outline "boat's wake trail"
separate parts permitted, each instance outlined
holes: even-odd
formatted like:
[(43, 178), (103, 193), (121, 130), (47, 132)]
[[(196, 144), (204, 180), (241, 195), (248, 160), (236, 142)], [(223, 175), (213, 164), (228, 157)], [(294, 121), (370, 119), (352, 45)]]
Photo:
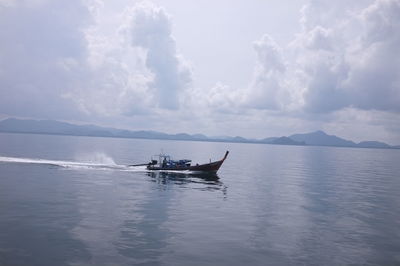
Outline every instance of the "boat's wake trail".
[(135, 166), (135, 167), (124, 165), (115, 164), (114, 162), (101, 163), (87, 162), (66, 161), (60, 160), (53, 160), (34, 158), (7, 157), (0, 156), (0, 162), (7, 163), (35, 164), (45, 165), (58, 167), (70, 169), (86, 169), (109, 170), (132, 171), (146, 171), (146, 168), (143, 166)]

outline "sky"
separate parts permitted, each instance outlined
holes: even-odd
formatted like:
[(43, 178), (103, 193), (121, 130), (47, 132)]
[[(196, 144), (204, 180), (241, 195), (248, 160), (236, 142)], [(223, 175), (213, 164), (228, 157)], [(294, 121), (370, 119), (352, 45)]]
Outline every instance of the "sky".
[(0, 118), (13, 117), (39, 119), (52, 119), (82, 124), (93, 124), (135, 130), (154, 130), (169, 133), (201, 133), (210, 136), (240, 136), (248, 138), (261, 138), (322, 130), (354, 141), (373, 140), (384, 141), (390, 144), (400, 144), (400, 0), (248, 0), (188, 1), (170, 0), (138, 1), (118, 0), (113, 1), (91, 0), (0, 0)]

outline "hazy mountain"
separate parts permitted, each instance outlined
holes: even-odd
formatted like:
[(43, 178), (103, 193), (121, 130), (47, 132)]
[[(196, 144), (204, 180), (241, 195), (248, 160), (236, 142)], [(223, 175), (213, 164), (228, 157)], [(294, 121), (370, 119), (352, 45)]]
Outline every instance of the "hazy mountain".
[[(26, 120), (11, 118), (10, 118), (0, 121), (0, 132), (23, 133), (46, 134), (66, 135), (83, 136), (115, 137), (128, 138), (162, 139), (177, 140), (213, 140), (204, 135), (200, 134), (191, 135), (184, 133), (170, 134), (154, 131), (134, 131), (103, 127), (91, 125), (78, 125), (62, 122), (50, 120)], [(234, 141), (241, 142), (246, 141), (244, 138), (236, 137), (228, 141)]]
[(109, 128), (105, 128), (91, 125), (75, 125), (68, 123), (50, 120), (22, 120), (13, 118), (9, 118), (0, 122), (0, 131), (4, 132), (25, 133), (38, 133), (53, 134), (72, 135), (95, 136), (113, 136), (113, 129)]
[(325, 146), (349, 147), (368, 148), (390, 148), (399, 149), (400, 146), (391, 146), (385, 143), (377, 141), (363, 141), (359, 143), (355, 143), (355, 142), (338, 137), (334, 135), (329, 135), (322, 131), (316, 131), (311, 133), (299, 134), (295, 134), (290, 136), (291, 139), (298, 141), (303, 141), (306, 145)]
[(228, 140), (230, 140), (236, 142), (248, 142), (248, 140), (244, 138), (239, 136), (236, 136), (234, 137)]
[(280, 137), (271, 137), (263, 139), (259, 142), (269, 144), (286, 145), (305, 145), (305, 143), (301, 141), (296, 141), (288, 137), (284, 136)]
[(308, 145), (329, 146), (350, 147), (354, 147), (358, 146), (352, 141), (346, 140), (333, 135), (329, 135), (322, 131), (316, 131), (314, 132), (302, 134), (295, 134), (288, 137), (294, 140), (300, 142), (304, 142)]
[(0, 132), (21, 133), (50, 134), (63, 135), (86, 136), (111, 137), (130, 138), (158, 139), (177, 140), (208, 141), (227, 142), (250, 143), (258, 143), (284, 145), (307, 145), (330, 146), (348, 147), (371, 148), (400, 148), (400, 146), (391, 146), (385, 143), (376, 141), (364, 141), (357, 144), (352, 141), (346, 140), (333, 135), (329, 135), (322, 131), (318, 131), (304, 134), (295, 134), (288, 137), (270, 137), (259, 140), (251, 139), (247, 139), (239, 136), (233, 137), (228, 136), (212, 137), (208, 137), (202, 134), (197, 134), (191, 135), (186, 133), (170, 134), (154, 131), (134, 131), (96, 126), (94, 125), (76, 125), (68, 123), (50, 120), (25, 120), (9, 118), (4, 120), (0, 121)]
[(191, 136), (195, 137), (196, 139), (203, 140), (207, 140), (208, 138), (208, 137), (202, 134), (195, 134)]
[(272, 140), (271, 144), (288, 145), (306, 145), (304, 141), (296, 141), (288, 137), (284, 136), (282, 137), (277, 138), (273, 140)]
[(261, 140), (261, 142), (270, 144), (271, 143), (277, 139), (279, 138), (277, 137), (267, 137), (269, 138), (265, 138)]
[(357, 144), (357, 147), (368, 148), (391, 148), (391, 146), (385, 143), (377, 141), (364, 141)]

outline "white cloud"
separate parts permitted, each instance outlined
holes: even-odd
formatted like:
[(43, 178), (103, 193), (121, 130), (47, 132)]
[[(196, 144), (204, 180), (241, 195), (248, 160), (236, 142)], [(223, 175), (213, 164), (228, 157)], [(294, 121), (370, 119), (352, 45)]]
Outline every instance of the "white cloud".
[[(271, 36), (266, 34), (253, 44), (257, 58), (253, 77), (247, 88), (233, 89), (225, 85), (220, 85), (211, 90), (214, 99), (212, 107), (220, 113), (237, 113), (236, 120), (260, 131), (264, 126), (251, 124), (248, 118), (249, 113), (263, 121), (267, 121), (272, 127), (284, 129), (288, 132), (295, 128), (304, 128), (303, 131), (321, 129), (344, 136), (356, 139), (357, 134), (377, 139), (383, 136), (388, 139), (395, 139), (398, 131), (398, 114), (400, 107), (400, 57), (394, 56), (399, 52), (400, 16), (399, 10), (400, 0), (355, 1), (350, 4), (346, 1), (322, 1), (311, 1), (302, 9), (301, 30), (289, 45), (278, 45)], [(369, 134), (362, 134), (362, 129), (368, 130)], [(346, 120), (346, 113), (353, 121)], [(215, 108), (216, 105), (224, 108)]]
[(171, 22), (169, 15), (161, 8), (148, 3), (137, 5), (129, 10), (131, 18), (130, 24), (126, 30), (131, 40), (132, 45), (143, 48), (146, 52), (145, 61), (147, 67), (154, 75), (154, 79), (151, 85), (155, 90), (154, 95), (159, 107), (170, 109), (179, 109), (181, 98), (185, 90), (191, 85), (192, 77), (191, 70), (184, 61), (182, 57), (178, 54), (175, 42), (172, 36)]
[(249, 90), (245, 93), (244, 105), (261, 109), (280, 109), (279, 105), (282, 99), (284, 90), (283, 77), (286, 70), (285, 64), (283, 61), (281, 53), (281, 49), (270, 36), (264, 35), (261, 40), (254, 43), (254, 48), (257, 55), (257, 63), (255, 71), (255, 75)]
[[(191, 83), (191, 72), (184, 62), (183, 58), (177, 53), (175, 42), (172, 37), (170, 17), (163, 9), (148, 3), (141, 3), (125, 9), (120, 16), (116, 16), (116, 28), (110, 33), (105, 34), (96, 25), (87, 31), (90, 49), (91, 79), (84, 90), (79, 90), (67, 96), (80, 104), (81, 109), (88, 113), (104, 116), (149, 116), (155, 112), (163, 112), (162, 109), (178, 109), (185, 90)], [(96, 12), (101, 14), (103, 6), (99, 6)]]
[(40, 0), (28, 2), (22, 1), (2, 2), (0, 9), (0, 34), (2, 42), (0, 44), (0, 112), (10, 115), (64, 119), (115, 117), (142, 115), (150, 115), (154, 112), (158, 112), (159, 108), (178, 109), (185, 91), (191, 83), (191, 71), (177, 51), (171, 31), (170, 17), (163, 9), (150, 4), (139, 4), (125, 10), (122, 15), (115, 15), (114, 30), (104, 31), (101, 24), (105, 6), (100, 1), (88, 1), (74, 0), (65, 2), (61, 1)]
[(311, 112), (330, 112), (349, 107), (353, 107), (366, 110), (373, 109), (400, 112), (400, 57), (395, 56), (400, 46), (400, 0), (377, 0), (372, 4), (363, 8), (355, 4), (349, 9), (340, 1), (334, 4), (329, 1), (312, 1), (302, 9), (302, 30), (290, 45), (280, 49), (270, 37), (264, 37), (255, 45), (258, 61), (255, 71), (255, 78), (248, 91), (248, 101), (252, 107), (257, 108), (285, 110), (289, 106), (296, 106)]
[(349, 95), (354, 101), (353, 106), (363, 109), (373, 109), (400, 112), (400, 57), (396, 56), (399, 50), (400, 44), (400, 1), (396, 0), (380, 0), (363, 10), (361, 14), (358, 18), (363, 28), (362, 34), (355, 49), (349, 53), (348, 60), (351, 67), (349, 71), (349, 77), (345, 82), (344, 87), (349, 91)]
[[(400, 46), (400, 32), (395, 29), (400, 29), (400, 1), (394, 0), (378, 0), (370, 6), (359, 11), (356, 15), (345, 20), (337, 26), (333, 26), (328, 30), (333, 32), (334, 37), (328, 42), (334, 49), (322, 56), (319, 48), (312, 51), (311, 57), (304, 60), (314, 61), (305, 66), (311, 66), (311, 72), (307, 67), (305, 71), (309, 78), (305, 95), (306, 107), (315, 112), (322, 112), (336, 110), (346, 107), (354, 107), (367, 110), (372, 109), (381, 110), (400, 111), (400, 81), (397, 74), (400, 70), (400, 57), (393, 56)], [(354, 29), (361, 29), (361, 31), (354, 31), (352, 36), (340, 34), (347, 28)]]

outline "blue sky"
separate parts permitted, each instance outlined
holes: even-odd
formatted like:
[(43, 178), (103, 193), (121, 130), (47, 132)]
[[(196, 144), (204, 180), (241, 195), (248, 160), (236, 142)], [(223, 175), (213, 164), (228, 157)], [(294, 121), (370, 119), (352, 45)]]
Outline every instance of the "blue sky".
[(343, 1), (313, 0), (189, 1), (168, 0), (150, 1), (126, 1), (77, 0), (65, 1), (41, 0), (0, 0), (0, 117), (16, 117), (42, 119), (55, 119), (79, 123), (87, 123), (131, 129), (144, 129), (175, 133), (182, 132), (215, 135), (238, 135), (250, 138), (260, 138), (312, 131), (320, 129), (356, 141), (371, 139), (396, 144), (400, 143), (400, 59), (398, 55), (400, 44), (400, 0), (365, 0)]

